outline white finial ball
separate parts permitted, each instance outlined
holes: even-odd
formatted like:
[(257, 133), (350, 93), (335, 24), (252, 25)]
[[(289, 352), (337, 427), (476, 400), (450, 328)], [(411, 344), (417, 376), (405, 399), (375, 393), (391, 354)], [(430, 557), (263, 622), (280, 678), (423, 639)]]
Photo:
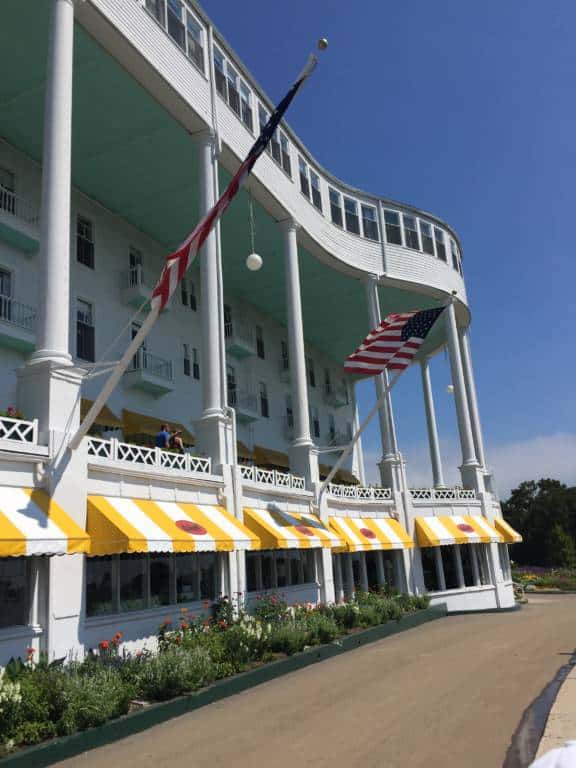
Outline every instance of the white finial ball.
[(262, 257), (256, 253), (251, 253), (246, 259), (246, 267), (251, 271), (256, 271), (260, 270), (263, 264)]
[(449, 394), (453, 394), (454, 392), (454, 386), (453, 384), (449, 384), (446, 389), (447, 393)]
[(317, 45), (319, 50), (325, 50), (328, 46), (328, 40), (325, 38), (320, 38), (318, 41)]

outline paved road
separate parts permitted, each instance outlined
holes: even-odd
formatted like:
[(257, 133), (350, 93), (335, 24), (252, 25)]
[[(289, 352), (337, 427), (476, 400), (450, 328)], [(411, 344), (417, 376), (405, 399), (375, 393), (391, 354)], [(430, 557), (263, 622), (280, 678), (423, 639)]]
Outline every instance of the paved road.
[(519, 613), (451, 617), (401, 634), (305, 669), (156, 727), (144, 733), (60, 764), (62, 768), (148, 768), (173, 768), (177, 766), (244, 768), (299, 768), (311, 766), (318, 768), (501, 768), (510, 740), (527, 706), (569, 658), (576, 645), (576, 596), (539, 596)]

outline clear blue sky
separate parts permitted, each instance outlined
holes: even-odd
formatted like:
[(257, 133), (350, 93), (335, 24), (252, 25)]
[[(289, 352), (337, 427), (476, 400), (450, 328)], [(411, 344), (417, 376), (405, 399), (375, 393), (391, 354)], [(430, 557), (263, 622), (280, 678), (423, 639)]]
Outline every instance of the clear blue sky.
[[(315, 74), (291, 109), (288, 120), (318, 160), (340, 178), (356, 186), (428, 209), (451, 223), (463, 241), (465, 275), (473, 317), (472, 342), (483, 424), (493, 465), (498, 476), (497, 458), (502, 464), (501, 488), (538, 471), (576, 482), (576, 400), (574, 342), (576, 255), (574, 232), (576, 189), (576, 48), (574, 38), (576, 7), (568, 0), (553, 3), (484, 0), (483, 4), (449, 0), (394, 3), (293, 0), (283, 6), (252, 0), (235, 3), (205, 0), (204, 8), (273, 100), (281, 96), (319, 36), (326, 36), (330, 43)], [(400, 448), (415, 465), (422, 462), (425, 429), (417, 371), (411, 371), (395, 393)], [(433, 370), (439, 420), (448, 460), (457, 458), (453, 404), (445, 389), (449, 379), (446, 361), (440, 355)], [(378, 452), (376, 428), (369, 432), (364, 449)], [(370, 405), (371, 388), (362, 388), (362, 410)]]

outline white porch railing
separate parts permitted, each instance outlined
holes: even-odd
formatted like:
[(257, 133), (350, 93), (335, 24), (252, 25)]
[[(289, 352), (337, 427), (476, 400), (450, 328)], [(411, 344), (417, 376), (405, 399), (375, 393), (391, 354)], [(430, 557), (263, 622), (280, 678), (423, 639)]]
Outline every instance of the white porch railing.
[(444, 488), (440, 489), (434, 488), (421, 488), (417, 489), (410, 489), (410, 494), (413, 500), (476, 500), (476, 495), (475, 490), (471, 489), (453, 488)]
[(133, 444), (121, 442), (115, 439), (105, 440), (93, 437), (88, 437), (88, 456), (109, 460), (112, 462), (121, 461), (149, 467), (173, 469), (188, 473), (211, 473), (211, 462), (210, 458), (197, 457), (188, 453), (179, 454), (157, 448), (150, 448)]
[(152, 354), (143, 349), (139, 349), (134, 356), (131, 366), (132, 370), (137, 370), (144, 371), (155, 376), (169, 381), (173, 381), (173, 365), (171, 361)]
[(362, 501), (385, 501), (392, 500), (392, 490), (389, 488), (371, 487), (351, 485), (346, 485), (330, 483), (328, 486), (328, 495), (334, 498), (345, 499), (350, 499)]
[(37, 444), (38, 440), (38, 420), (29, 421), (10, 417), (0, 416), (0, 439), (26, 443), (31, 444)]
[(145, 271), (141, 265), (136, 265), (124, 271), (120, 274), (121, 282), (121, 287), (123, 290), (136, 287), (142, 287), (152, 290), (155, 282), (152, 276)]
[(15, 326), (31, 331), (35, 331), (36, 319), (36, 308), (16, 300), (10, 296), (0, 295), (0, 320)]
[(305, 490), (305, 478), (286, 472), (282, 472), (275, 470), (268, 470), (253, 466), (249, 466), (241, 465), (240, 468), (242, 479), (260, 484), (295, 490)]
[(33, 226), (37, 227), (39, 220), (38, 208), (33, 203), (9, 190), (4, 187), (0, 186), (0, 210), (5, 212), (24, 222)]
[(237, 319), (225, 323), (225, 339), (227, 343), (234, 343), (239, 342), (243, 345), (254, 350), (255, 350), (255, 337), (254, 330), (249, 324), (242, 320)]

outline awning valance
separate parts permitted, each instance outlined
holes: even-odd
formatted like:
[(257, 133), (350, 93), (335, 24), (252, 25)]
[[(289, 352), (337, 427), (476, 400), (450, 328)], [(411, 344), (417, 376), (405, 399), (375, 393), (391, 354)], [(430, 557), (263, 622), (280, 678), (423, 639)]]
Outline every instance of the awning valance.
[(220, 506), (100, 496), (88, 496), (87, 530), (91, 540), (90, 555), (101, 555), (143, 552), (178, 552), (225, 551), (259, 549), (258, 538)]
[(389, 549), (408, 549), (414, 546), (413, 542), (408, 533), (399, 522), (390, 518), (330, 517), (330, 527), (345, 541), (345, 551), (363, 551)]
[(287, 454), (276, 450), (265, 448), (256, 444), (254, 447), (254, 460), (256, 465), (260, 467), (280, 467), (284, 469), (290, 469), (289, 458)]
[(161, 430), (162, 424), (168, 424), (171, 432), (182, 431), (183, 442), (188, 445), (195, 445), (195, 439), (191, 432), (182, 424), (166, 419), (160, 419), (124, 409), (122, 412), (122, 425), (125, 437), (140, 434), (155, 437)]
[[(123, 427), (123, 423), (110, 409), (107, 405), (104, 405), (93, 423), (99, 426), (121, 429)], [(84, 419), (93, 404), (93, 401), (82, 397), (80, 410), (82, 420)]]
[(475, 543), (502, 543), (502, 537), (498, 532), (483, 516), (439, 516), (437, 517), (417, 517), (415, 523), (417, 540), (420, 547), (432, 547), (458, 544), (456, 545)]
[(0, 489), (0, 557), (28, 555), (49, 555), (72, 554), (88, 552), (89, 538), (85, 531), (64, 512), (45, 492), (35, 489), (4, 487)]
[(504, 543), (510, 544), (521, 543), (523, 539), (521, 534), (511, 527), (504, 519), (498, 518), (493, 520), (495, 529), (502, 535)]
[(293, 512), (284, 512), (280, 508), (270, 505), (268, 509), (244, 508), (244, 521), (249, 530), (260, 539), (260, 549), (290, 549), (313, 548), (340, 548), (344, 546), (342, 539), (333, 531), (325, 527), (316, 515)]

